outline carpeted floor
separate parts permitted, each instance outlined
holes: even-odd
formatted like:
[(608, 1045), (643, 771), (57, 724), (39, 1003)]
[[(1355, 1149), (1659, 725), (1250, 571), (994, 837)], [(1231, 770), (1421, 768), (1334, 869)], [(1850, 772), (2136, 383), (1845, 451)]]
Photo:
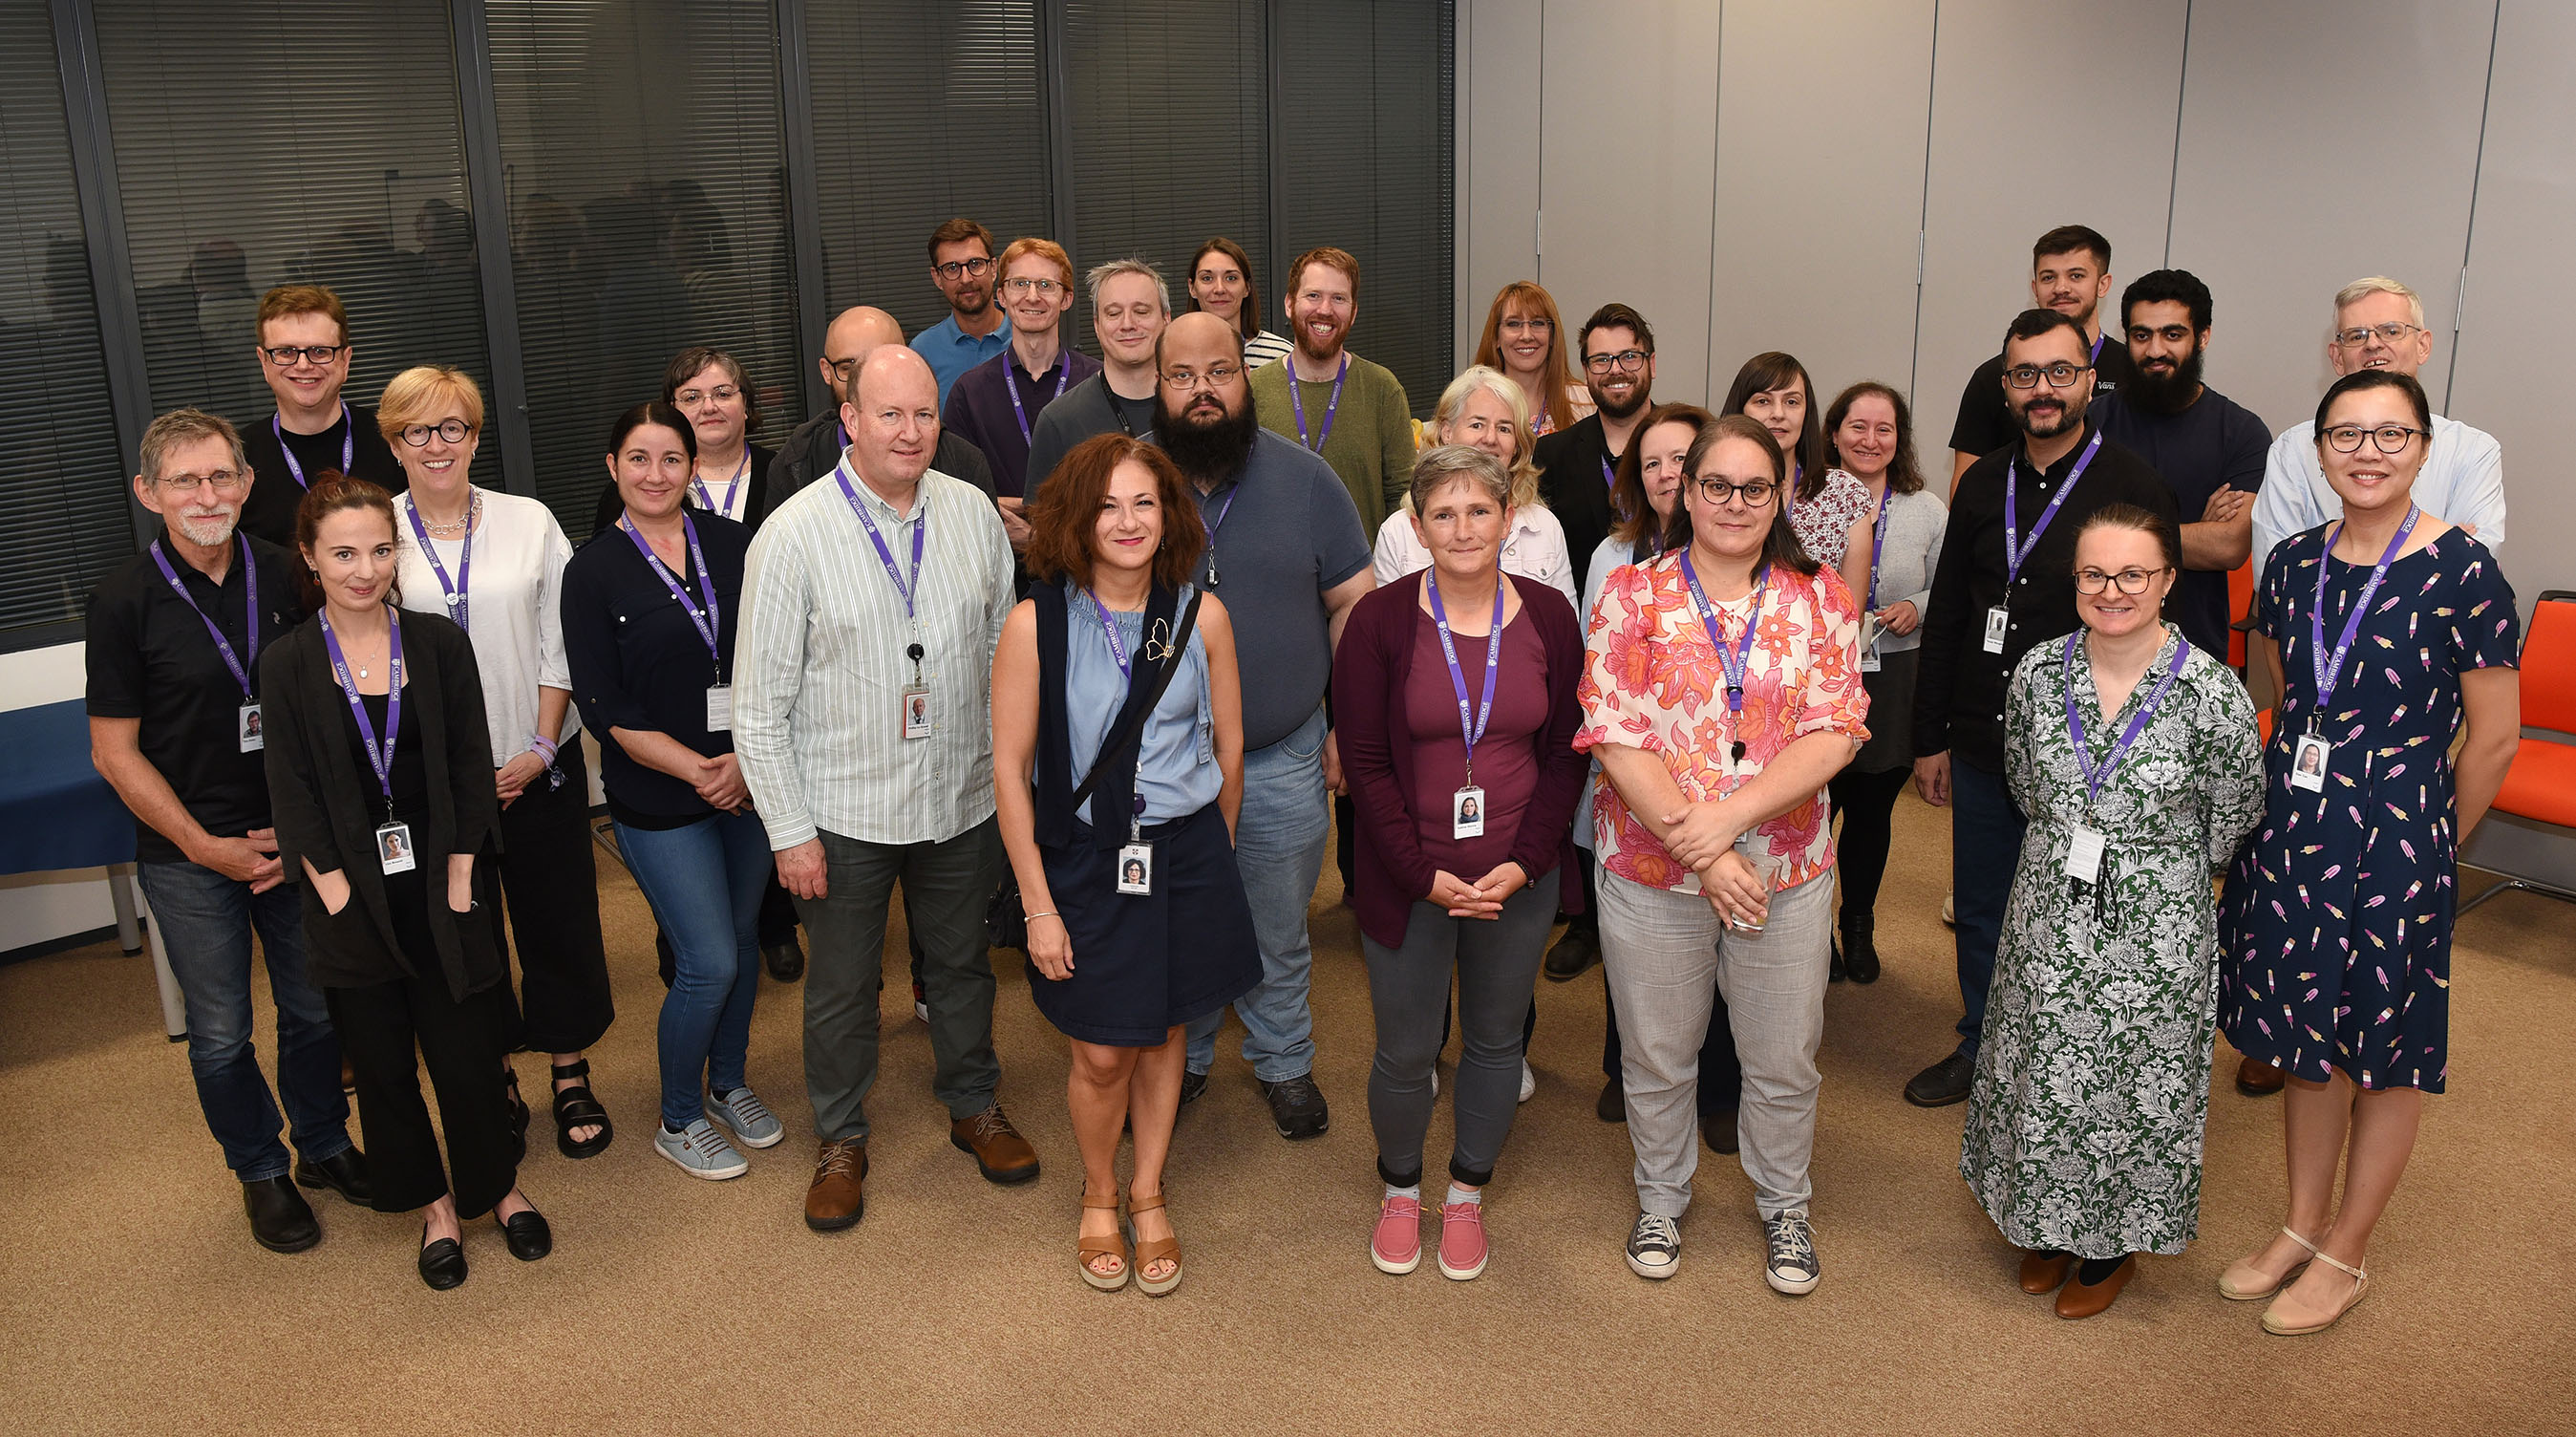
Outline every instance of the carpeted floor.
[[(1955, 1177), (1961, 1110), (1917, 1111), (1897, 1096), (1904, 1078), (1946, 1049), (1957, 1001), (1948, 934), (1937, 924), (1947, 844), (1938, 816), (1908, 798), (1881, 916), (1886, 978), (1831, 989), (1815, 1172), (1823, 1286), (1803, 1300), (1764, 1287), (1747, 1183), (1729, 1159), (1704, 1160), (1681, 1273), (1662, 1285), (1633, 1278), (1619, 1252), (1632, 1209), (1625, 1130), (1597, 1122), (1600, 977), (1540, 989), (1536, 1098), (1524, 1108), (1491, 1197), (1494, 1264), (1476, 1283), (1377, 1274), (1363, 1250), (1377, 1195), (1363, 1089), (1372, 1032), (1355, 931), (1328, 872), (1314, 917), (1319, 1077), (1335, 1108), (1330, 1134), (1293, 1147), (1275, 1137), (1229, 1028), (1209, 1096), (1184, 1114), (1168, 1184), (1189, 1274), (1169, 1300), (1085, 1290), (1071, 1262), (1079, 1171), (1063, 1111), (1064, 1044), (1033, 1012), (1016, 962), (1004, 972), (996, 1022), (1008, 1105), (1048, 1164), (1033, 1186), (993, 1188), (946, 1141), (921, 1026), (889, 1012), (865, 1222), (821, 1238), (799, 1220), (810, 1151), (795, 990), (764, 981), (750, 1072), (791, 1133), (732, 1183), (690, 1182), (651, 1152), (655, 981), (645, 907), (621, 869), (602, 865), (622, 1020), (593, 1055), (620, 1137), (588, 1163), (559, 1158), (541, 1110), (522, 1179), (558, 1234), (550, 1260), (517, 1265), (487, 1225), (469, 1233), (470, 1282), (435, 1295), (412, 1275), (418, 1223), (320, 1200), (325, 1242), (296, 1257), (257, 1250), (196, 1106), (183, 1051), (162, 1039), (148, 968), (103, 946), (0, 968), (0, 1429), (16, 1432), (765, 1433), (1220, 1431), (2538, 1433), (2576, 1432), (2576, 1267), (2566, 1238), (2576, 1211), (2576, 1100), (2560, 1069), (2576, 1019), (2576, 911), (2516, 894), (2469, 917), (2455, 961), (2452, 1095), (2434, 1102), (2411, 1172), (2373, 1250), (2371, 1300), (2325, 1337), (2275, 1340), (2213, 1290), (2217, 1271), (2281, 1220), (2278, 1100), (2244, 1100), (2221, 1081), (2211, 1109), (2201, 1243), (2149, 1266), (2107, 1316), (2067, 1324), (2013, 1286), (2014, 1260)], [(520, 1060), (531, 1096), (545, 1086), (541, 1059)]]

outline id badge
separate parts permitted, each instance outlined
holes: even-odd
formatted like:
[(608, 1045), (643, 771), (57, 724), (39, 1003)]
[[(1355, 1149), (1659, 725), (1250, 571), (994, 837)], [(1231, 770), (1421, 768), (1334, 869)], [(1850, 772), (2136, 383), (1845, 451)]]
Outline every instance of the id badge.
[(706, 728), (711, 733), (730, 731), (731, 725), (732, 698), (730, 685), (715, 685), (706, 689)]
[(1116, 892), (1122, 895), (1145, 896), (1152, 894), (1153, 845), (1149, 842), (1139, 841), (1124, 845), (1119, 849)]
[(2004, 653), (2010, 622), (2010, 614), (2007, 606), (1997, 605), (1987, 610), (1983, 642), (1984, 652), (1998, 654)]
[(1881, 672), (1881, 655), (1877, 644), (1874, 640), (1862, 653), (1859, 660), (1858, 668), (1863, 674)]
[(2310, 732), (2296, 740), (2290, 783), (2294, 789), (2322, 793), (2333, 746), (2320, 736)]
[(929, 692), (926, 686), (916, 685), (905, 688), (902, 693), (901, 728), (903, 738), (907, 740), (926, 739), (931, 736), (931, 721), (929, 707)]
[(237, 717), (238, 752), (246, 754), (260, 752), (265, 748), (261, 705), (257, 702), (249, 702), (238, 706)]
[(2100, 832), (2078, 824), (2072, 829), (2064, 870), (2065, 876), (2087, 884), (2097, 882), (2106, 845), (2106, 836)]
[(1485, 791), (1480, 787), (1471, 785), (1457, 790), (1453, 796), (1453, 839), (1461, 840), (1482, 837), (1485, 831)]
[(411, 832), (406, 823), (391, 820), (374, 831), (383, 874), (392, 875), (413, 871), (417, 866), (417, 856)]

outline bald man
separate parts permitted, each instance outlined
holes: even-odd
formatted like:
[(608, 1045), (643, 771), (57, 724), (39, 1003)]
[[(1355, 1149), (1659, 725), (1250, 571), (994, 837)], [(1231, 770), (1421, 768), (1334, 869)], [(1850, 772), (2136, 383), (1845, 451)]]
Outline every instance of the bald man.
[[(855, 306), (841, 312), (827, 329), (823, 353), (817, 360), (818, 368), (833, 397), (834, 405), (788, 434), (769, 470), (761, 518), (817, 478), (828, 475), (849, 443), (849, 433), (840, 422), (840, 406), (849, 402), (851, 381), (861, 363), (883, 345), (904, 345), (902, 328), (890, 314), (873, 306)], [(931, 467), (973, 485), (990, 498), (996, 491), (985, 456), (970, 441), (942, 430)]]

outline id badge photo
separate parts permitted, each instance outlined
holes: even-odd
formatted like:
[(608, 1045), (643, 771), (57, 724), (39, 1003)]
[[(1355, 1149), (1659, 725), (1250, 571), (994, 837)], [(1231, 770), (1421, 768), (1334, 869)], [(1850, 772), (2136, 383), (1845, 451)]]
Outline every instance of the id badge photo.
[(931, 722), (929, 706), (929, 691), (925, 686), (915, 685), (902, 690), (901, 731), (905, 740), (926, 739), (931, 736)]
[(1485, 829), (1485, 794), (1481, 787), (1471, 785), (1457, 790), (1453, 796), (1453, 839), (1469, 839), (1483, 836)]
[(1116, 889), (1119, 894), (1131, 896), (1149, 896), (1152, 892), (1153, 845), (1149, 842), (1137, 841), (1122, 846), (1119, 850)]
[(237, 717), (238, 752), (245, 754), (264, 751), (264, 738), (261, 705), (257, 702), (248, 702), (239, 706)]
[(398, 821), (389, 821), (376, 829), (375, 836), (383, 874), (392, 875), (413, 871), (417, 866), (417, 855), (409, 825)]
[(2296, 742), (2290, 784), (2294, 789), (2311, 792), (2323, 792), (2325, 774), (2331, 757), (2332, 745), (2318, 735), (2312, 733), (2299, 737)]
[(2002, 654), (2005, 650), (2010, 623), (2010, 612), (2006, 605), (1997, 605), (1990, 608), (1986, 614), (1983, 642), (1983, 648), (1986, 653)]

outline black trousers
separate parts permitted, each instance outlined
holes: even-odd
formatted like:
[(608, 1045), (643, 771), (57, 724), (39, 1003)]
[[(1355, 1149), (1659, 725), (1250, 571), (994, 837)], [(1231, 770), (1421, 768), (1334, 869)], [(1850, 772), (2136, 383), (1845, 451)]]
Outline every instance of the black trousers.
[[(432, 959), (429, 978), (412, 977), (371, 986), (324, 989), (334, 1027), (355, 1071), (360, 1122), (378, 1211), (406, 1213), (453, 1192), (461, 1219), (487, 1214), (515, 1185), (519, 1153), (498, 1076), (517, 1017), (506, 982), (455, 1001)], [(444, 1164), (420, 1086), (414, 1052), (427, 1067), (446, 1141)]]
[(505, 903), (493, 905), (492, 921), (499, 940), (504, 906), (518, 961), (524, 1026), (510, 1045), (544, 1053), (578, 1052), (596, 1044), (615, 1018), (598, 905), (597, 873), (588, 805), (589, 785), (585, 755), (577, 737), (559, 752), (560, 785), (549, 785), (550, 775), (541, 776), (501, 813), (502, 852), (492, 867)]
[(1907, 768), (1866, 774), (1847, 768), (1829, 782), (1831, 807), (1842, 815), (1842, 828), (1836, 845), (1841, 883), (1840, 912), (1844, 919), (1872, 917), (1891, 848), (1892, 810), (1913, 775)]

